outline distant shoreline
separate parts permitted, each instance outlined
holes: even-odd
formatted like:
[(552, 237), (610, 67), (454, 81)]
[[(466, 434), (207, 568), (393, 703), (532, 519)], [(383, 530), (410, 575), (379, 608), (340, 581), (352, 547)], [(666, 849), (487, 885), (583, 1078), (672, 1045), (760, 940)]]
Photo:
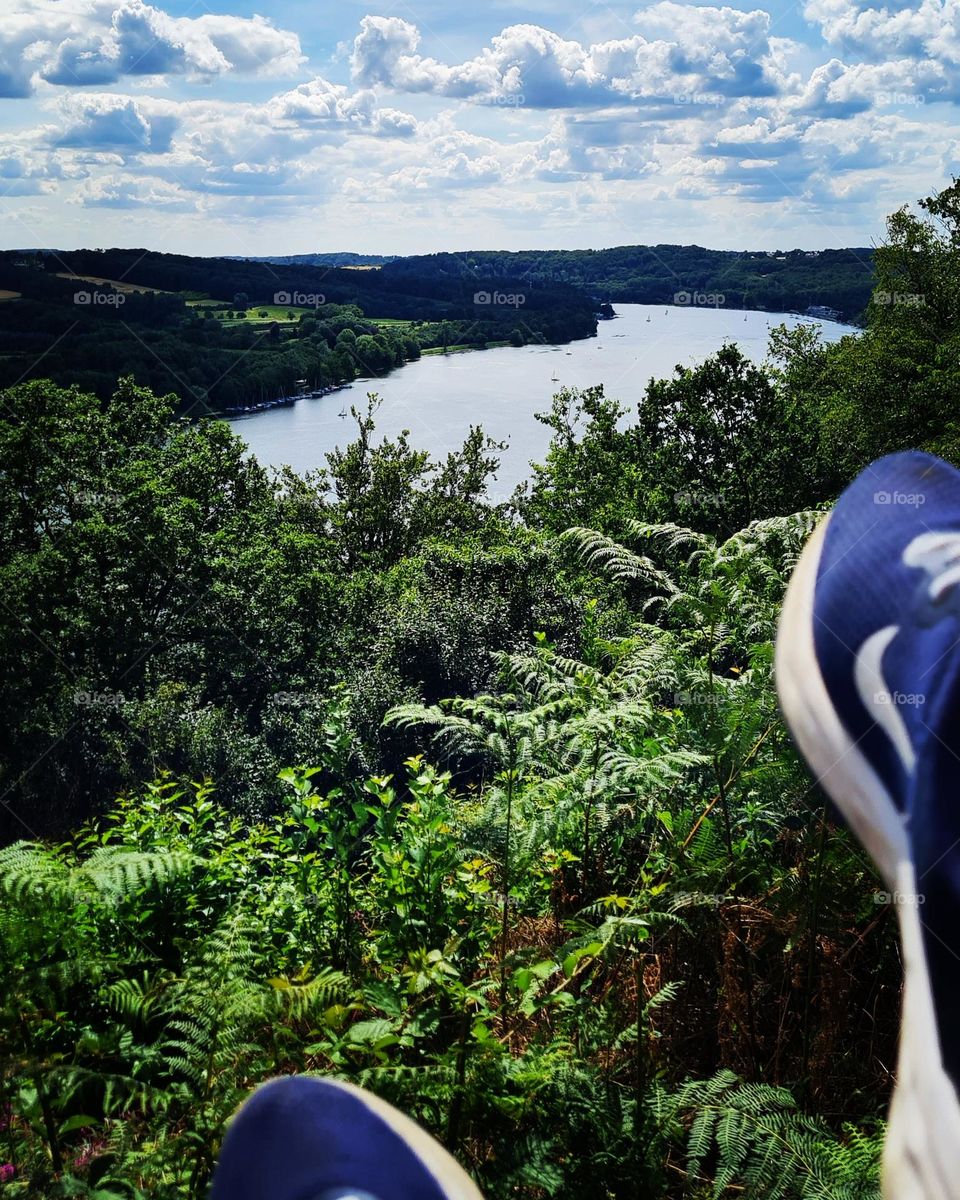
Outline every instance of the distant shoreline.
[[(351, 388), (358, 384), (385, 379), (427, 357), (445, 357), (502, 348), (524, 349), (536, 344), (556, 348), (571, 344), (589, 341), (600, 336), (599, 329), (586, 337), (572, 339), (568, 342), (526, 343), (522, 346), (514, 346), (508, 341), (498, 341), (482, 346), (464, 344), (446, 347), (433, 347), (422, 350), (419, 357), (394, 366), (382, 374), (373, 376), (358, 376), (354, 379), (330, 386), (281, 397), (254, 405), (204, 414), (196, 420), (224, 420), (231, 421), (252, 417), (275, 408), (292, 405), (301, 400), (321, 399), (330, 394)], [(704, 306), (664, 303), (663, 308), (685, 311), (703, 307), (712, 311), (734, 313), (752, 313), (762, 316), (782, 318), (776, 323), (783, 324), (783, 318), (791, 317), (802, 323), (829, 324), (860, 332), (863, 327), (836, 317), (815, 316), (793, 312), (773, 312), (758, 308), (734, 308), (721, 305)], [(637, 308), (660, 309), (660, 303), (646, 303), (620, 302), (628, 303)], [(597, 319), (606, 322), (621, 319), (623, 314), (614, 310), (612, 316)]]

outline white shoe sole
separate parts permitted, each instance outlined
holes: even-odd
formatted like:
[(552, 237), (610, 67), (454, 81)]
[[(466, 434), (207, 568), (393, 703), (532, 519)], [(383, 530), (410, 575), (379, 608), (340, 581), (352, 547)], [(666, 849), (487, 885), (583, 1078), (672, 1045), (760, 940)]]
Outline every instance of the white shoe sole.
[(904, 984), (896, 1087), (890, 1108), (883, 1166), (884, 1200), (960, 1200), (960, 1110), (955, 1089), (943, 1069), (921, 930), (917, 885), (904, 823), (880, 777), (843, 727), (824, 683), (814, 650), (814, 592), (828, 518), (822, 522), (805, 547), (786, 592), (777, 635), (775, 673), (780, 705), (795, 741), (818, 782), (829, 795), (876, 864), (888, 890), (900, 901), (896, 905), (904, 962)]
[(777, 634), (775, 660), (775, 676), (780, 703), (796, 743), (819, 784), (826, 790), (878, 867), (888, 891), (895, 891), (899, 864), (910, 857), (904, 824), (880, 777), (841, 724), (820, 672), (814, 646), (814, 595), (821, 552), (829, 518), (824, 519), (806, 544), (786, 592)]

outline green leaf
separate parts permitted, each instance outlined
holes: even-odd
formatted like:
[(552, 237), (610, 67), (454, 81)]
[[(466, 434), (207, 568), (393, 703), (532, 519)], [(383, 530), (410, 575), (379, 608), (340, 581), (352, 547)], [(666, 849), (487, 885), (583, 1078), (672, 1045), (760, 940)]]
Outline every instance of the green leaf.
[(380, 1044), (383, 1039), (393, 1037), (393, 1026), (387, 1019), (378, 1018), (359, 1022), (351, 1026), (348, 1032), (348, 1040), (357, 1044)]
[(579, 963), (585, 958), (596, 956), (603, 948), (603, 943), (593, 942), (572, 952), (565, 958), (562, 964), (562, 969), (566, 978), (570, 979), (576, 970)]
[(79, 1129), (94, 1127), (100, 1123), (97, 1117), (86, 1115), (74, 1115), (63, 1122), (58, 1131), (59, 1135), (65, 1135)]

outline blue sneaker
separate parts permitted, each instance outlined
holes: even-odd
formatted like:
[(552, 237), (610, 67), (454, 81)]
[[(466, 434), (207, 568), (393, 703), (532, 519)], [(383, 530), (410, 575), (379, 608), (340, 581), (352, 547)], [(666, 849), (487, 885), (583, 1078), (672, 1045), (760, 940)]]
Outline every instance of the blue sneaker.
[(291, 1076), (274, 1080), (257, 1089), (238, 1111), (226, 1133), (209, 1200), (483, 1200), (479, 1191), (457, 1162), (419, 1126), (381, 1099), (348, 1083), (308, 1076)]
[(888, 1200), (927, 1200), (960, 1197), (960, 1033), (953, 1015), (960, 996), (960, 542), (960, 472), (932, 455), (907, 451), (875, 461), (848, 488), (805, 547), (787, 591), (777, 637), (776, 676), (782, 710), (796, 742), (816, 778), (874, 859), (897, 913), (903, 950), (904, 987), (897, 1077), (884, 1156), (884, 1193)]

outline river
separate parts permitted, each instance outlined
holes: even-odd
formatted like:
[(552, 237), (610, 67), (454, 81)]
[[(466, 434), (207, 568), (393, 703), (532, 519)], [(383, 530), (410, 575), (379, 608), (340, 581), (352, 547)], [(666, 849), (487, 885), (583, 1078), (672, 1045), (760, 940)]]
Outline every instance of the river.
[(716, 308), (617, 304), (617, 319), (600, 322), (598, 336), (559, 346), (503, 347), (484, 351), (426, 356), (379, 379), (364, 379), (328, 395), (231, 419), (230, 424), (264, 466), (290, 465), (299, 472), (326, 465), (325, 453), (354, 439), (357, 427), (349, 415), (350, 406), (366, 409), (366, 392), (375, 391), (383, 400), (377, 416), (377, 433), (391, 437), (408, 428), (411, 442), (439, 459), (461, 444), (471, 425), (481, 424), (486, 433), (510, 446), (502, 455), (492, 500), (504, 500), (529, 473), (529, 461), (543, 461), (551, 433), (534, 415), (549, 410), (552, 394), (563, 386), (586, 387), (602, 383), (606, 393), (633, 411), (650, 379), (671, 376), (676, 365), (692, 366), (716, 351), (726, 341), (735, 342), (747, 356), (758, 362), (765, 358), (768, 329), (782, 322), (790, 326), (802, 323), (818, 325), (826, 342), (857, 331), (851, 327), (789, 315)]

